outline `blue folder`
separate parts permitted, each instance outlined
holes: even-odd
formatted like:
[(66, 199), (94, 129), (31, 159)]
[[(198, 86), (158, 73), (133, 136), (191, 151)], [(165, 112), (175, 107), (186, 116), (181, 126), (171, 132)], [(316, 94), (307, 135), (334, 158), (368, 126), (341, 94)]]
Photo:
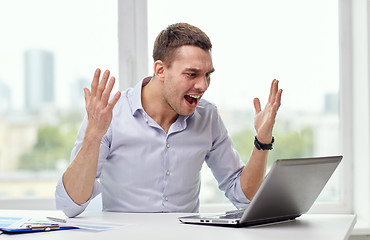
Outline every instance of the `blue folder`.
[(68, 226), (62, 225), (62, 226), (56, 223), (48, 221), (36, 220), (31, 221), (31, 219), (19, 217), (0, 217), (0, 234), (18, 234), (22, 233), (43, 232), (63, 230), (74, 229), (78, 229), (78, 227), (72, 226)]
[(53, 225), (38, 226), (36, 227), (20, 228), (14, 229), (0, 228), (0, 233), (7, 234), (19, 234), (24, 233), (41, 232), (45, 232), (62, 230), (77, 229), (79, 228), (77, 227), (64, 227), (66, 226), (61, 227), (57, 224), (53, 224)]

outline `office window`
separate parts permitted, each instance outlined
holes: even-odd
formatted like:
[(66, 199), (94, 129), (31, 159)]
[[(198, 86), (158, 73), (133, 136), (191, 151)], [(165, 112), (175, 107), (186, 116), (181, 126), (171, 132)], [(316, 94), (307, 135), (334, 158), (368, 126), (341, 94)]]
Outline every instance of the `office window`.
[[(281, 108), (278, 115), (274, 131), (276, 141), (275, 148), (269, 155), (269, 166), (278, 158), (306, 157), (342, 154), (340, 147), (339, 82), (339, 45), (338, 22), (338, 1), (332, 0), (297, 1), (293, 0), (269, 0), (255, 1), (249, 0), (213, 1), (180, 1), (158, 0), (148, 2), (148, 27), (149, 73), (153, 73), (151, 51), (156, 35), (169, 24), (180, 22), (187, 22), (199, 27), (207, 33), (213, 44), (212, 54), (215, 71), (212, 76), (211, 85), (204, 97), (217, 105), (242, 160), (247, 162), (252, 148), (255, 132), (253, 124), (254, 119), (253, 97), (259, 97), (263, 106), (266, 102), (271, 81), (275, 78), (280, 80), (280, 87), (284, 90)], [(217, 184), (207, 166), (203, 166), (202, 175), (201, 203), (219, 203), (228, 201), (217, 188)], [(342, 201), (343, 196), (343, 169), (340, 167), (319, 197), (320, 203), (330, 203)]]
[(118, 76), (117, 5), (116, 0), (84, 0), (76, 1), (68, 0), (64, 1), (48, 0), (5, 0), (0, 2), (0, 24), (1, 36), (0, 47), (0, 198), (31, 197), (52, 197), (54, 193), (56, 182), (69, 163), (69, 156), (74, 143), (77, 131), (85, 114), (83, 88), (89, 86), (96, 67), (103, 69), (109, 68), (114, 75)]

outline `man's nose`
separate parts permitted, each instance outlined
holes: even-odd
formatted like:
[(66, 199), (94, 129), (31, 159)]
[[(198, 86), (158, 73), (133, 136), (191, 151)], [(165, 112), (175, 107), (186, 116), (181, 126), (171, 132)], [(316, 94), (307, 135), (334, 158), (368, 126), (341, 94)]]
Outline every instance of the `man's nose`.
[(195, 88), (198, 89), (203, 92), (206, 91), (209, 86), (209, 78), (208, 80), (207, 76), (204, 76), (200, 77), (198, 80), (197, 78), (197, 82)]

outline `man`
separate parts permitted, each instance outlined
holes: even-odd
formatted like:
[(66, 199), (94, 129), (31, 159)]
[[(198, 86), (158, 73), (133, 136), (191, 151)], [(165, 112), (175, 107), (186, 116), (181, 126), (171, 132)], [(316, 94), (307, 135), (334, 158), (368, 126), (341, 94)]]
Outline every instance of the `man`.
[(243, 207), (252, 199), (264, 178), (268, 152), (273, 142), (272, 131), (276, 115), (280, 105), (282, 90), (278, 90), (278, 80), (273, 80), (267, 106), (262, 110), (258, 98), (254, 99), (256, 136), (255, 145), (248, 164), (244, 166), (232, 145), (231, 140), (215, 106), (201, 98), (209, 86), (211, 74), (214, 70), (211, 55), (212, 45), (207, 35), (197, 28), (186, 23), (178, 23), (170, 26), (159, 34), (155, 42), (153, 53), (154, 63), (154, 75), (137, 84), (135, 88), (126, 90), (122, 95), (118, 92), (109, 100), (114, 83), (114, 77), (109, 78), (109, 71), (105, 72), (100, 80), (100, 69), (96, 70), (91, 86), (91, 91), (84, 88), (87, 116), (83, 122), (71, 155), (72, 162), (59, 181), (56, 190), (56, 207), (63, 210), (67, 216), (72, 217), (82, 213), (91, 199), (102, 191), (103, 211), (144, 212), (197, 212), (199, 208), (200, 172), (203, 163), (207, 162), (219, 184), (219, 187), (236, 207)]

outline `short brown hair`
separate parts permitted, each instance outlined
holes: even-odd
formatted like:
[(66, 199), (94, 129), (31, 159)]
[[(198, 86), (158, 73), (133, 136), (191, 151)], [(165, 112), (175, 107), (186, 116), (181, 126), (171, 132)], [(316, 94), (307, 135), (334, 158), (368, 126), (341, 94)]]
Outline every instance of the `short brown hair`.
[(170, 25), (165, 29), (160, 32), (155, 41), (153, 51), (153, 57), (154, 61), (161, 60), (170, 67), (176, 52), (175, 50), (179, 47), (187, 45), (195, 46), (207, 51), (211, 51), (212, 47), (212, 44), (209, 38), (203, 31), (196, 27), (186, 23), (179, 23)]

